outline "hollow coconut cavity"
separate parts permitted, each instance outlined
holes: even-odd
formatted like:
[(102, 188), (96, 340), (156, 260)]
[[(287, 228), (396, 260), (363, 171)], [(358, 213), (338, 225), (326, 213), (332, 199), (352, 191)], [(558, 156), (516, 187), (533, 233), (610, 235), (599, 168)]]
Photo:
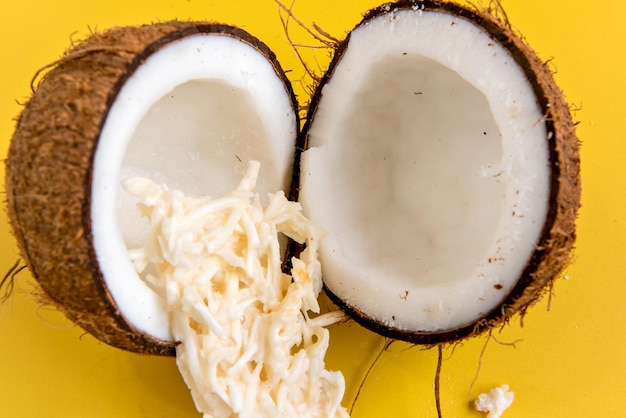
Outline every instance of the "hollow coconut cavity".
[(547, 67), (503, 22), (486, 13), (472, 11), (451, 3), (403, 1), (372, 10), (339, 47), (313, 98), (304, 134), (300, 138), (298, 197), (307, 215), (329, 232), (320, 251), (325, 286), (331, 298), (363, 325), (385, 336), (425, 344), (454, 341), (499, 325), (537, 300), (569, 259), (575, 236), (575, 220), (580, 198), (578, 143), (567, 106)]
[(273, 53), (261, 42), (239, 28), (202, 22), (170, 22), (146, 26), (120, 28), (97, 34), (66, 53), (42, 81), (22, 113), (8, 153), (6, 186), (9, 216), (24, 259), (48, 296), (68, 317), (101, 340), (118, 347), (146, 353), (174, 354), (169, 320), (161, 301), (136, 273), (127, 250), (138, 246), (146, 237), (149, 227), (136, 208), (136, 201), (120, 188), (122, 178), (140, 175), (189, 193), (218, 197), (238, 185), (250, 160), (259, 161), (262, 166), (257, 185), (260, 194), (288, 189), (291, 180), (295, 140), (299, 127), (295, 96)]

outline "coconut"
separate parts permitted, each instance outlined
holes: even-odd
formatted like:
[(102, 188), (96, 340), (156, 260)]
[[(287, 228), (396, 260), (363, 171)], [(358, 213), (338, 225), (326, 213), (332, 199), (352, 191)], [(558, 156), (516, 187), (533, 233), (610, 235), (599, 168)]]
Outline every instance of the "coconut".
[(291, 86), (272, 52), (262, 42), (237, 27), (205, 22), (168, 22), (145, 26), (118, 28), (95, 34), (66, 52), (47, 73), (19, 117), (6, 162), (6, 189), (9, 218), (23, 258), (50, 301), (56, 305), (67, 317), (99, 339), (114, 346), (144, 353), (175, 354), (167, 315), (161, 301), (134, 270), (127, 251), (144, 240), (149, 228), (135, 207), (137, 202), (121, 190), (120, 179), (138, 174), (191, 193), (218, 196), (237, 185), (250, 160), (260, 160), (259, 191), (274, 191), (288, 188), (292, 174), (295, 138), (299, 128), (296, 101)]
[(371, 10), (335, 51), (333, 61), (314, 94), (298, 149), (297, 180), (293, 198), (299, 198), (306, 214), (329, 232), (320, 251), (325, 286), (330, 298), (362, 325), (390, 338), (428, 345), (456, 341), (501, 325), (537, 301), (567, 264), (575, 241), (575, 223), (580, 197), (578, 142), (569, 109), (546, 64), (511, 29), (507, 22), (488, 12), (465, 8), (453, 3), (434, 1), (402, 1)]
[[(140, 244), (148, 232), (133, 199), (119, 189), (122, 178), (139, 175), (190, 193), (217, 196), (235, 187), (250, 160), (261, 161), (259, 192), (290, 189), (290, 198), (300, 200), (306, 214), (329, 233), (320, 247), (325, 288), (331, 299), (361, 324), (387, 337), (428, 345), (455, 341), (499, 326), (537, 301), (568, 262), (575, 238), (575, 221), (580, 199), (578, 142), (569, 109), (546, 64), (501, 20), (488, 13), (441, 1), (400, 1), (372, 10), (335, 50), (333, 60), (312, 97), (304, 129), (300, 132), (296, 100), (286, 76), (270, 50), (250, 34), (231, 26), (202, 22), (170, 22), (104, 31), (77, 45), (51, 66), (19, 118), (6, 163), (6, 187), (9, 218), (24, 260), (50, 300), (72, 320), (99, 339), (114, 346), (143, 353), (175, 354), (168, 316), (161, 301), (134, 270), (127, 250)], [(300, 250), (291, 246), (289, 256)]]

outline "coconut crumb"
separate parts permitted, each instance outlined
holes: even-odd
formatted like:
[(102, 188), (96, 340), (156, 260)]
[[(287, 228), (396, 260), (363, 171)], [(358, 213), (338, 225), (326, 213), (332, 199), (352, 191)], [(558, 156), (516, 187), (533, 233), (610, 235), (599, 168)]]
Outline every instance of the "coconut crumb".
[(495, 388), (484, 394), (480, 394), (475, 400), (474, 403), (475, 411), (487, 413), (487, 418), (500, 418), (504, 411), (510, 407), (514, 399), (514, 393), (509, 390), (509, 386), (505, 384), (499, 387)]

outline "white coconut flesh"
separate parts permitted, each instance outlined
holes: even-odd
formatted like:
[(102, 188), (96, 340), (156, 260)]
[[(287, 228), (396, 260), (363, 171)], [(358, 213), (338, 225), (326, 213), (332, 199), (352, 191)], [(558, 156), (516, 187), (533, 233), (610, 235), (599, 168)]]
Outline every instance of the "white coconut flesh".
[(143, 176), (189, 194), (217, 197), (235, 188), (243, 176), (250, 160), (260, 161), (261, 165), (257, 189), (261, 196), (287, 188), (291, 178), (295, 138), (298, 127), (290, 95), (267, 57), (250, 45), (234, 37), (216, 34), (191, 36), (167, 45), (150, 56), (125, 83), (111, 107), (102, 131), (94, 158), (91, 207), (92, 229), (95, 251), (107, 288), (126, 320), (140, 330), (161, 340), (171, 340), (169, 320), (161, 301), (136, 272), (127, 251), (142, 244), (148, 231), (148, 223), (136, 208), (137, 201), (120, 188), (120, 180), (132, 176)]
[(343, 54), (322, 91), (308, 136), (308, 150), (303, 153), (300, 200), (307, 215), (329, 232), (320, 250), (325, 285), (337, 298), (371, 320), (399, 330), (434, 332), (453, 329), (473, 323), (498, 306), (516, 283), (537, 244), (547, 215), (550, 173), (547, 134), (532, 86), (509, 53), (485, 32), (467, 20), (444, 13), (403, 10), (380, 16), (355, 29)]

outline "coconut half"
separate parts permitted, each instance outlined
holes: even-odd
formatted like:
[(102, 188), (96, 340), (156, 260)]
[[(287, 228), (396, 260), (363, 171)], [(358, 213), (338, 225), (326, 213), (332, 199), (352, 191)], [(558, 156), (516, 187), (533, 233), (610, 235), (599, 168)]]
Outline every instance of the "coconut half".
[(578, 141), (566, 103), (549, 70), (506, 24), (490, 14), (439, 1), (400, 1), (372, 10), (339, 47), (328, 70), (313, 97), (299, 149), (306, 150), (298, 156), (299, 190), (294, 190), (308, 216), (329, 232), (320, 249), (324, 283), (331, 298), (363, 325), (383, 335), (420, 344), (433, 344), (461, 339), (501, 324), (536, 301), (568, 261), (575, 237), (575, 222), (580, 196)]
[(168, 316), (157, 296), (136, 273), (127, 250), (138, 246), (147, 235), (148, 225), (135, 207), (137, 202), (120, 189), (120, 180), (137, 174), (190, 193), (217, 197), (237, 186), (250, 160), (261, 161), (258, 188), (261, 195), (290, 187), (295, 141), (299, 128), (296, 100), (289, 81), (269, 48), (244, 31), (230, 26), (201, 22), (169, 22), (137, 27), (116, 28), (93, 36), (68, 51), (45, 77), (21, 114), (10, 147), (6, 169), (6, 186), (9, 217), (24, 259), (48, 296), (69, 318), (101, 340), (114, 346), (145, 353), (174, 354)]

